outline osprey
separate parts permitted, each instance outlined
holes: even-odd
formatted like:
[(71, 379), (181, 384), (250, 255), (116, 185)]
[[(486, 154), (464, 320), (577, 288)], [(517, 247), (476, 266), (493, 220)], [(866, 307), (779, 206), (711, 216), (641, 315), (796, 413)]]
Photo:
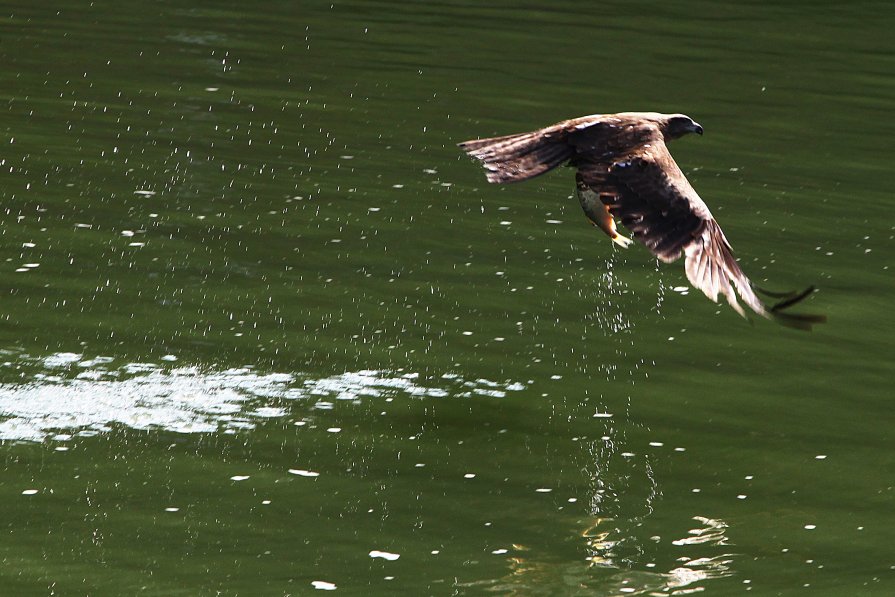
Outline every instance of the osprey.
[[(527, 180), (565, 164), (575, 167), (578, 198), (587, 218), (620, 246), (627, 247), (632, 241), (617, 232), (615, 217), (659, 259), (668, 264), (683, 256), (688, 280), (716, 303), (720, 292), (740, 315), (746, 316), (736, 295), (755, 313), (788, 326), (806, 330), (826, 320), (825, 316), (785, 313), (784, 309), (802, 300), (814, 291), (813, 287), (797, 293), (771, 293), (755, 287), (742, 271), (733, 255), (731, 246), (707, 206), (699, 196), (670, 154), (666, 143), (690, 133), (703, 134), (703, 128), (686, 115), (648, 112), (632, 112), (575, 118), (532, 132), (463, 142), (458, 145), (471, 156), (483, 162), (488, 182), (505, 183)], [(781, 300), (769, 307), (756, 295), (756, 291)]]

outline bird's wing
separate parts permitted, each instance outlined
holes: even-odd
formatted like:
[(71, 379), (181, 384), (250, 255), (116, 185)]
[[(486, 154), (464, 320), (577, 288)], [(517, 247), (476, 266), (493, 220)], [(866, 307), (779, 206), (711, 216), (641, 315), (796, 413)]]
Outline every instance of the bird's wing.
[[(751, 283), (739, 266), (733, 255), (732, 248), (706, 205), (692, 187), (660, 138), (656, 138), (637, 148), (633, 153), (615, 160), (603, 177), (611, 192), (601, 195), (610, 212), (621, 220), (634, 236), (662, 261), (671, 262), (684, 255), (686, 274), (690, 282), (715, 302), (722, 293), (736, 312), (745, 315), (737, 300), (737, 296), (756, 313), (766, 317), (771, 317), (765, 304), (756, 296)], [(588, 167), (579, 166), (586, 180)]]
[(496, 183), (518, 182), (535, 177), (569, 161), (576, 154), (576, 145), (582, 138), (594, 143), (600, 138), (601, 132), (610, 125), (605, 124), (608, 117), (601, 115), (592, 115), (564, 121), (548, 127), (531, 132), (462, 142), (459, 145), (466, 153), (482, 162), (489, 182)]

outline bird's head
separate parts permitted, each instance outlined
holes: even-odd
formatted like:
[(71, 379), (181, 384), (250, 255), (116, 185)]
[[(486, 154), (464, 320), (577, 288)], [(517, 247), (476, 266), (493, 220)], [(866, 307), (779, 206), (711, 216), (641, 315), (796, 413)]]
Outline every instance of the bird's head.
[(666, 140), (676, 139), (690, 133), (703, 134), (703, 127), (684, 114), (674, 114), (668, 115), (664, 123), (662, 130)]

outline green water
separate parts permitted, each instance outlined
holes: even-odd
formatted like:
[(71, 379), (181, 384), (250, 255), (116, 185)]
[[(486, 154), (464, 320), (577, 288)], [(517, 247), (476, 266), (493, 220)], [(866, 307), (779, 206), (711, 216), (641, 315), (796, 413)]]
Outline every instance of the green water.
[[(342, 594), (474, 595), (875, 594), (895, 594), (895, 464), (893, 422), (891, 146), (895, 89), (891, 7), (885, 4), (716, 7), (714, 3), (641, 4), (305, 2), (101, 2), (12, 2), (0, 14), (0, 280), (0, 434), (3, 458), (0, 593), (14, 595), (296, 595), (331, 589)], [(517, 186), (493, 187), (454, 144), (468, 138), (518, 132), (583, 114), (627, 110), (683, 111), (705, 126), (705, 137), (678, 140), (671, 150), (722, 225), (752, 279), (773, 288), (820, 287), (804, 309), (828, 314), (829, 323), (806, 335), (759, 320), (752, 325), (686, 287), (682, 264), (659, 266), (643, 247), (620, 251), (585, 222), (565, 170)]]

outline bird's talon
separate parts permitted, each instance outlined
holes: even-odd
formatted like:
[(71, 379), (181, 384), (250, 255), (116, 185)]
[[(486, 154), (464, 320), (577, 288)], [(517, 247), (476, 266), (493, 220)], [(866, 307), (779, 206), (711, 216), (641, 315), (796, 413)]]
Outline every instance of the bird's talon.
[(617, 234), (611, 238), (612, 242), (618, 245), (623, 248), (627, 248), (633, 243), (632, 239), (619, 234)]

